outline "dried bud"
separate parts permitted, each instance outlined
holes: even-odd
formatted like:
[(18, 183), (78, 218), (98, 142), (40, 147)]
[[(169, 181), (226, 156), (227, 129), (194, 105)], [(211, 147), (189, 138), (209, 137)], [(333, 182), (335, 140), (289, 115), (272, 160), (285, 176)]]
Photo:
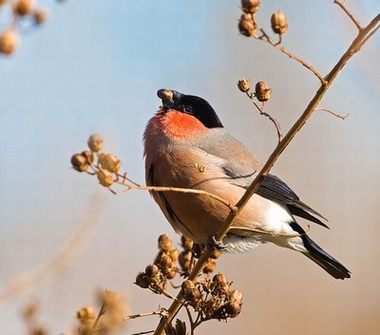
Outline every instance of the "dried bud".
[(251, 87), (251, 83), (250, 80), (246, 79), (243, 79), (238, 81), (237, 85), (240, 91), (244, 93), (249, 91)]
[(195, 286), (194, 282), (190, 280), (185, 280), (182, 284), (182, 289), (183, 291), (187, 291), (193, 289)]
[(215, 270), (216, 266), (216, 261), (213, 259), (212, 259), (204, 266), (203, 271), (203, 273), (207, 274), (211, 273)]
[(99, 152), (103, 147), (103, 140), (101, 136), (97, 134), (92, 134), (89, 138), (87, 143), (91, 151), (95, 152)]
[(15, 14), (19, 15), (20, 16), (25, 16), (31, 14), (34, 6), (34, 1), (30, 0), (17, 0), (14, 4), (13, 9)]
[(171, 269), (173, 266), (173, 262), (172, 258), (168, 255), (167, 254), (163, 254), (160, 260), (160, 265), (163, 265), (161, 266), (167, 269)]
[(287, 30), (288, 26), (287, 19), (284, 13), (280, 11), (276, 11), (276, 12), (272, 14), (271, 19), (271, 24), (272, 30), (276, 33), (281, 35), (285, 33)]
[(46, 329), (43, 325), (39, 324), (33, 324), (31, 328), (29, 333), (32, 335), (47, 335), (48, 333)]
[(265, 81), (260, 81), (256, 84), (255, 89), (255, 95), (257, 99), (261, 102), (265, 102), (268, 101), (271, 95), (271, 88), (267, 85)]
[(256, 31), (256, 24), (252, 15), (253, 14), (248, 14), (244, 13), (241, 17), (238, 26), (239, 30), (241, 34), (247, 37), (251, 37), (255, 35)]
[(211, 252), (210, 257), (210, 258), (215, 259), (219, 258), (222, 253), (221, 250), (215, 249)]
[(40, 25), (44, 23), (45, 23), (48, 18), (48, 13), (45, 9), (41, 8), (37, 9), (36, 9), (33, 14), (33, 18), (36, 25)]
[(179, 251), (176, 249), (171, 249), (169, 253), (170, 256), (174, 263), (175, 262), (178, 260), (179, 255)]
[(148, 265), (145, 269), (145, 273), (147, 276), (152, 278), (152, 277), (156, 276), (159, 272), (159, 268), (154, 264), (152, 265)]
[(106, 187), (110, 187), (114, 182), (113, 176), (112, 173), (104, 169), (99, 169), (96, 174), (99, 182), (102, 186)]
[(241, 3), (242, 9), (245, 13), (249, 13), (253, 14), (257, 12), (260, 6), (260, 0), (242, 0)]
[(87, 150), (81, 152), (81, 155), (85, 157), (87, 162), (89, 165), (93, 163), (94, 159), (94, 156), (92, 152), (93, 151)]
[(192, 252), (190, 251), (184, 251), (180, 253), (179, 258), (179, 263), (181, 267), (184, 271), (189, 271), (189, 270), (191, 266), (192, 256)]
[(139, 273), (136, 278), (135, 284), (138, 286), (142, 288), (148, 288), (150, 283), (148, 279), (145, 275), (144, 273)]
[(89, 166), (89, 164), (87, 158), (82, 154), (76, 154), (71, 157), (71, 163), (74, 169), (80, 172), (84, 172), (88, 170)]
[(111, 154), (100, 153), (98, 156), (98, 161), (102, 168), (112, 173), (117, 173), (120, 169), (121, 165), (120, 161), (115, 155)]
[(183, 247), (185, 251), (192, 251), (193, 245), (193, 241), (191, 239), (187, 239), (186, 237), (182, 235), (181, 237), (181, 241), (182, 247)]
[(165, 234), (161, 235), (160, 235), (158, 239), (158, 248), (163, 251), (165, 251), (167, 252), (171, 250), (172, 246), (172, 242), (169, 237)]
[(18, 46), (19, 41), (17, 33), (13, 30), (6, 30), (8, 31), (1, 32), (0, 35), (0, 53), (7, 55), (11, 55), (15, 50)]
[(242, 300), (243, 296), (242, 293), (237, 290), (234, 290), (230, 292), (229, 297), (230, 300), (229, 301), (226, 305), (225, 307), (226, 311), (230, 316), (231, 317), (235, 317), (240, 313), (242, 304)]
[(174, 278), (176, 276), (177, 272), (177, 271), (175, 268), (173, 269), (166, 274), (166, 278), (170, 280)]
[(219, 273), (215, 275), (214, 276), (212, 280), (214, 283), (219, 284), (228, 284), (227, 278), (226, 278), (224, 274), (220, 273)]
[(84, 325), (92, 323), (95, 318), (95, 314), (94, 310), (90, 307), (89, 306), (85, 306), (77, 311), (77, 318), (83, 326)]

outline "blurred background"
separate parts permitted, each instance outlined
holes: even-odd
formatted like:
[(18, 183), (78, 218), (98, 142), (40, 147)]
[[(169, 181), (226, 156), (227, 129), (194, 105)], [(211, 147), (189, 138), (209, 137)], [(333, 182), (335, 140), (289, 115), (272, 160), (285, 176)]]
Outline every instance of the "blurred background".
[[(0, 302), (0, 329), (6, 334), (23, 334), (27, 331), (20, 315), (22, 305), (34, 298), (41, 303), (41, 318), (52, 334), (62, 333), (75, 326), (75, 312), (82, 305), (95, 303), (98, 288), (110, 288), (125, 294), (133, 313), (156, 310), (159, 305), (168, 306), (170, 301), (133, 285), (136, 274), (152, 261), (156, 251), (156, 239), (160, 233), (168, 233), (177, 243), (178, 239), (154, 202), (147, 193), (137, 191), (115, 196), (97, 184), (95, 179), (70, 169), (70, 155), (85, 149), (88, 135), (97, 132), (105, 138), (106, 150), (117, 154), (131, 177), (142, 183), (144, 179), (142, 136), (146, 123), (161, 103), (156, 96), (157, 89), (167, 87), (204, 97), (213, 105), (228, 130), (264, 161), (276, 145), (276, 136), (272, 125), (256, 111), (236, 86), (237, 80), (246, 77), (253, 81), (264, 80), (273, 88), (272, 97), (266, 107), (287, 130), (302, 112), (318, 86), (318, 80), (304, 68), (262, 42), (240, 36), (236, 27), (240, 14), (239, 1), (176, 1), (172, 0), (108, 1), (92, 0), (66, 1), (64, 5), (41, 0), (50, 10), (50, 21), (39, 30), (22, 35), (21, 46), (12, 58), (0, 58), (0, 297), (14, 279), (50, 261), (78, 228), (86, 215), (92, 215), (97, 228), (87, 232), (68, 265), (33, 284), (33, 289), (5, 297)], [(289, 184), (305, 201), (329, 219), (331, 231), (312, 225), (310, 235), (322, 246), (352, 271), (352, 279), (336, 281), (306, 258), (293, 252), (267, 244), (248, 254), (223, 256), (217, 265), (244, 295), (243, 314), (227, 323), (211, 321), (199, 329), (198, 334), (319, 334), (329, 335), (380, 334), (380, 246), (378, 240), (380, 229), (377, 211), (380, 205), (380, 109), (379, 36), (375, 36), (341, 73), (320, 106), (350, 116), (345, 122), (323, 112), (317, 113), (281, 156), (273, 171)], [(284, 38), (284, 45), (325, 73), (332, 67), (354, 37), (356, 31), (342, 11), (330, 1), (293, 0), (289, 1), (264, 1), (257, 17), (268, 31), (270, 15), (277, 9), (284, 11), (289, 20), (289, 29)], [(379, 12), (380, 3), (375, 0), (347, 2), (364, 25)], [(153, 317), (131, 322), (128, 332), (153, 329), (159, 320)]]

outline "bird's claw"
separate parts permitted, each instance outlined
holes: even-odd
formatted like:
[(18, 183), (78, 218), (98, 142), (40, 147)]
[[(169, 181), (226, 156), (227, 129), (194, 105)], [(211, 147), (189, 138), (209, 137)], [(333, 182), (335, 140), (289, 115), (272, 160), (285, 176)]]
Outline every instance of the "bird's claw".
[(223, 251), (226, 247), (226, 245), (222, 242), (224, 241), (219, 241), (217, 240), (215, 235), (213, 235), (209, 237), (207, 241), (207, 246), (212, 249), (217, 250)]

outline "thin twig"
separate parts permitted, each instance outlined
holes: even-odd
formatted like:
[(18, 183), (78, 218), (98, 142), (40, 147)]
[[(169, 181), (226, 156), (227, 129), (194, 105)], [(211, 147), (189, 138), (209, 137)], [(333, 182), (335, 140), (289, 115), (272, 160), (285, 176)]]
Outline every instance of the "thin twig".
[(278, 144), (282, 139), (283, 137), (282, 130), (281, 126), (277, 119), (273, 118), (269, 113), (265, 112), (263, 108), (259, 106), (253, 98), (254, 98), (253, 94), (247, 91), (245, 92), (247, 96), (250, 100), (251, 100), (252, 104), (256, 107), (260, 114), (261, 115), (267, 117), (274, 125), (276, 129), (278, 140)]
[(156, 311), (141, 313), (127, 316), (121, 321), (127, 321), (142, 317), (152, 316), (157, 315), (161, 316), (165, 316), (167, 315), (167, 311), (163, 308), (160, 309)]
[(336, 113), (324, 108), (316, 108), (315, 111), (323, 111), (328, 113), (342, 120), (345, 120), (351, 115), (348, 113), (344, 115), (343, 115)]
[(257, 39), (263, 41), (267, 43), (276, 49), (290, 58), (296, 61), (302, 65), (310, 71), (319, 79), (322, 84), (325, 84), (325, 80), (323, 76), (323, 75), (312, 66), (302, 59), (294, 54), (288, 51), (282, 46), (278, 43), (274, 42), (264, 30), (264, 29), (260, 28), (262, 35), (260, 36), (254, 37)]
[(149, 331), (144, 331), (136, 333), (130, 334), (133, 335), (142, 335), (147, 334), (154, 333), (155, 330), (151, 330)]
[[(314, 113), (318, 105), (339, 73), (354, 54), (358, 52), (363, 45), (363, 41), (366, 41), (371, 36), (374, 29), (378, 29), (377, 25), (380, 20), (380, 14), (378, 14), (364, 29), (360, 31), (349, 47), (323, 81), (320, 87), (302, 114), (272, 153), (263, 167), (237, 204), (237, 210), (230, 212), (222, 227), (215, 236), (216, 241), (222, 241), (228, 231), (236, 218), (241, 212), (250, 199), (256, 191), (263, 179), (269, 172), (281, 154)], [(153, 335), (161, 335), (167, 324), (171, 322), (181, 307), (181, 301), (183, 297), (182, 289), (177, 296), (177, 300), (172, 303), (168, 310), (168, 316), (162, 318)], [(189, 276), (188, 279), (192, 281), (200, 275), (200, 274), (212, 255), (213, 249), (208, 246), (205, 251), (199, 259)]]
[[(235, 206), (225, 199), (213, 193), (198, 189), (184, 188), (175, 187), (153, 186), (147, 186), (139, 185), (135, 183), (133, 185), (125, 183), (126, 182), (116, 181), (116, 183), (123, 186), (127, 188), (127, 189), (123, 191), (128, 191), (132, 189), (135, 190), (151, 191), (158, 192), (174, 192), (190, 194), (206, 195), (222, 203), (231, 210), (235, 210)], [(116, 194), (118, 192), (112, 191)]]
[(345, 3), (346, 1), (343, 2), (339, 0), (334, 0), (333, 3), (338, 5), (345, 13), (350, 19), (352, 21), (359, 31), (363, 30), (363, 28), (361, 24), (360, 23), (346, 6)]

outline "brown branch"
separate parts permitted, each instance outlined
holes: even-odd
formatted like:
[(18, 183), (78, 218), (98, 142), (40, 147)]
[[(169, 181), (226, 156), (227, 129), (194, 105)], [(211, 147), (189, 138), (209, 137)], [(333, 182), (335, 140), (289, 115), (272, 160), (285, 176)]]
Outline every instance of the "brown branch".
[(78, 251), (83, 245), (92, 236), (91, 232), (94, 230), (96, 222), (102, 213), (104, 206), (104, 201), (98, 198), (90, 200), (90, 205), (81, 223), (62, 249), (55, 257), (46, 263), (27, 273), (11, 280), (7, 287), (0, 292), (0, 301), (5, 300), (15, 295), (38, 285), (45, 280), (48, 276), (65, 268), (75, 257)]
[(160, 310), (149, 312), (141, 313), (127, 316), (121, 321), (127, 321), (142, 317), (158, 315), (162, 316), (166, 316), (167, 315), (167, 311), (163, 308), (158, 309)]
[(349, 117), (350, 114), (348, 113), (344, 115), (343, 115), (336, 113), (324, 108), (316, 108), (315, 111), (323, 111), (328, 113), (340, 119), (345, 120)]
[(282, 139), (283, 137), (282, 130), (281, 126), (278, 120), (272, 117), (269, 113), (265, 112), (263, 108), (259, 106), (253, 98), (255, 96), (247, 91), (245, 93), (247, 96), (258, 110), (260, 114), (261, 115), (267, 117), (274, 125), (276, 129), (278, 140), (278, 144)]
[(339, 0), (334, 0), (333, 3), (338, 5), (345, 13), (350, 19), (352, 21), (359, 31), (363, 30), (363, 28), (361, 24), (360, 23), (346, 6), (345, 3), (346, 1), (343, 2)]
[[(235, 206), (225, 199), (213, 193), (198, 189), (184, 188), (175, 187), (153, 186), (146, 186), (140, 185), (134, 182), (131, 184), (121, 181), (116, 183), (127, 188), (124, 192), (131, 190), (141, 190), (145, 191), (164, 192), (172, 192), (192, 194), (206, 195), (222, 203), (231, 210), (235, 210)], [(114, 194), (118, 193), (110, 189)]]
[(323, 75), (312, 66), (302, 59), (294, 54), (288, 51), (282, 46), (280, 45), (281, 39), (280, 42), (274, 42), (264, 30), (264, 29), (260, 28), (260, 30), (262, 34), (261, 36), (256, 36), (255, 38), (259, 40), (263, 41), (267, 43), (285, 55), (299, 63), (310, 71), (320, 80), (321, 84), (325, 84), (325, 80), (323, 76)]
[[(228, 231), (236, 218), (256, 191), (263, 179), (269, 172), (281, 154), (314, 113), (319, 103), (326, 93), (334, 80), (352, 56), (358, 52), (368, 38), (373, 35), (373, 30), (378, 28), (376, 27), (380, 19), (380, 14), (378, 14), (364, 29), (360, 31), (358, 35), (323, 81), (320, 87), (302, 114), (272, 153), (263, 167), (237, 204), (237, 210), (230, 212), (222, 227), (215, 236), (216, 241), (222, 241)], [(162, 335), (166, 325), (170, 323), (178, 312), (182, 305), (183, 293), (181, 289), (176, 300), (172, 303), (168, 310), (168, 316), (162, 318), (153, 335)], [(188, 278), (189, 280), (193, 280), (201, 274), (203, 268), (208, 262), (213, 251), (209, 246), (199, 259)]]

